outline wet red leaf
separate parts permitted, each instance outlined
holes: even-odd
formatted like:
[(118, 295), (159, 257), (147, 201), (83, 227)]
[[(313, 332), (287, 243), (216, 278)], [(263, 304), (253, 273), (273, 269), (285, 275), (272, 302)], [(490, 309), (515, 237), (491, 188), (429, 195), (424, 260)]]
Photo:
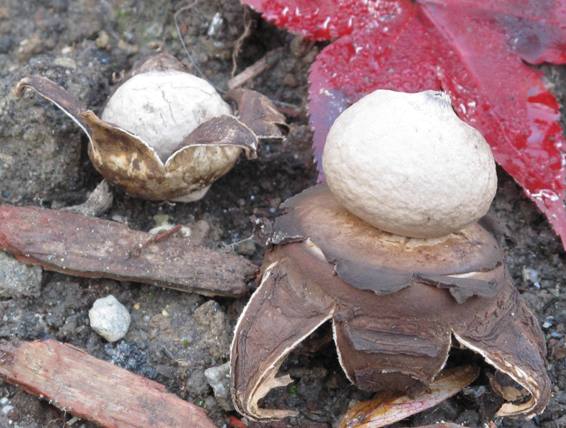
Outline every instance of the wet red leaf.
[(320, 53), (310, 70), (310, 105), (311, 123), (315, 130), (314, 145), (315, 158), (319, 161), (329, 127), (341, 111), (370, 91), (380, 88), (412, 92), (430, 89), (443, 90), (450, 94), (455, 110), (461, 118), (482, 132), (492, 147), (496, 160), (523, 188), (527, 194), (545, 214), (566, 246), (566, 211), (564, 206), (565, 174), (563, 145), (564, 141), (558, 102), (545, 83), (542, 72), (524, 62), (538, 64), (543, 62), (566, 63), (566, 0), (241, 0), (262, 13), (267, 19), (294, 32), (316, 40), (335, 40)]

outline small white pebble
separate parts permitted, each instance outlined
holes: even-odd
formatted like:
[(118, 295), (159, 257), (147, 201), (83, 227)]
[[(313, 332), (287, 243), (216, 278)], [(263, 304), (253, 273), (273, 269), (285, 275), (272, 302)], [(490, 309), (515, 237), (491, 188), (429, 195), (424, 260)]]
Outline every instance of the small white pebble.
[(108, 341), (113, 342), (117, 341), (123, 338), (126, 334), (130, 325), (131, 319), (129, 312), (112, 294), (106, 297), (97, 299), (89, 311), (89, 315), (90, 325), (93, 330)]
[(539, 273), (534, 269), (526, 267), (523, 267), (522, 271), (523, 281), (527, 283), (532, 283), (535, 288), (540, 289), (541, 287)]
[(222, 15), (218, 12), (216, 12), (211, 21), (209, 27), (207, 31), (207, 36), (211, 37), (215, 36), (219, 31), (221, 28), (224, 21)]

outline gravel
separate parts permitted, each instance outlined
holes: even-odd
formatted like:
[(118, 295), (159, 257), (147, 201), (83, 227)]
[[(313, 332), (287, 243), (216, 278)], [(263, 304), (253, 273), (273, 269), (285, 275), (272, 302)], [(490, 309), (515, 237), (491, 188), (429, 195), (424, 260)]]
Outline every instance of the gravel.
[(18, 261), (5, 253), (0, 252), (0, 298), (12, 298), (26, 296), (39, 296), (40, 292), (42, 277), (42, 269), (37, 266), (28, 266)]
[(208, 384), (212, 387), (215, 397), (222, 408), (227, 411), (233, 411), (234, 409), (231, 399), (230, 392), (230, 363), (228, 362), (219, 366), (211, 367), (205, 370), (204, 374), (207, 380)]
[(96, 300), (89, 312), (90, 325), (93, 330), (109, 342), (115, 342), (123, 338), (126, 334), (130, 326), (131, 318), (129, 313), (125, 306), (120, 303), (112, 294)]

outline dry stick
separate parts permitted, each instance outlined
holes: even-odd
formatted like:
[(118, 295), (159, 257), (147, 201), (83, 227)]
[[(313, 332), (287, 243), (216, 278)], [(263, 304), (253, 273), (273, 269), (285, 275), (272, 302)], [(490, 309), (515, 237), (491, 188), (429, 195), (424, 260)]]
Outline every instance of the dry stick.
[(178, 427), (215, 428), (214, 424), (208, 417), (203, 409), (168, 392), (163, 385), (91, 356), (79, 348), (52, 340), (27, 342), (13, 341), (0, 341), (0, 377), (8, 382), (19, 386), (31, 394), (46, 398), (57, 407), (79, 417), (109, 428), (161, 428)]
[(267, 60), (267, 56), (264, 56), (253, 64), (245, 69), (240, 73), (229, 80), (227, 85), (229, 90), (232, 90), (242, 86), (249, 80), (253, 79), (267, 69), (270, 65)]
[[(68, 212), (31, 207), (16, 207), (8, 205), (0, 205), (0, 249), (8, 252), (24, 263), (40, 265), (45, 269), (76, 276), (138, 282), (207, 295), (218, 295), (236, 297), (244, 295), (249, 291), (247, 282), (255, 276), (257, 267), (241, 256), (194, 245), (187, 239), (168, 234), (157, 237), (145, 232), (135, 231), (120, 223)], [(139, 254), (131, 253), (141, 246)]]
[(229, 90), (232, 90), (242, 86), (249, 80), (254, 78), (272, 66), (273, 66), (275, 58), (278, 58), (281, 48), (277, 48), (267, 53), (260, 59), (229, 80), (227, 85)]
[(292, 104), (277, 100), (274, 100), (273, 102), (279, 111), (285, 115), (285, 116), (295, 118), (305, 114), (305, 109), (304, 105), (300, 106)]

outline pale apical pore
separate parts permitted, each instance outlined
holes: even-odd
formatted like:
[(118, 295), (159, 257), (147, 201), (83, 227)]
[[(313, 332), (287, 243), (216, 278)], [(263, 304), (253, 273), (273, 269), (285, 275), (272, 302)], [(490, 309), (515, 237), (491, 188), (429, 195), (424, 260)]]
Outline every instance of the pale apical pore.
[(387, 90), (376, 90), (352, 105), (339, 116), (329, 131), (323, 156), (323, 168), (328, 185), (335, 196), (349, 211), (381, 230), (408, 237), (431, 238), (449, 234), (477, 220), (487, 213), (496, 191), (497, 183), (495, 164), (490, 148), (480, 132), (459, 119), (453, 110), (448, 95), (433, 90), (416, 93), (404, 93)]

